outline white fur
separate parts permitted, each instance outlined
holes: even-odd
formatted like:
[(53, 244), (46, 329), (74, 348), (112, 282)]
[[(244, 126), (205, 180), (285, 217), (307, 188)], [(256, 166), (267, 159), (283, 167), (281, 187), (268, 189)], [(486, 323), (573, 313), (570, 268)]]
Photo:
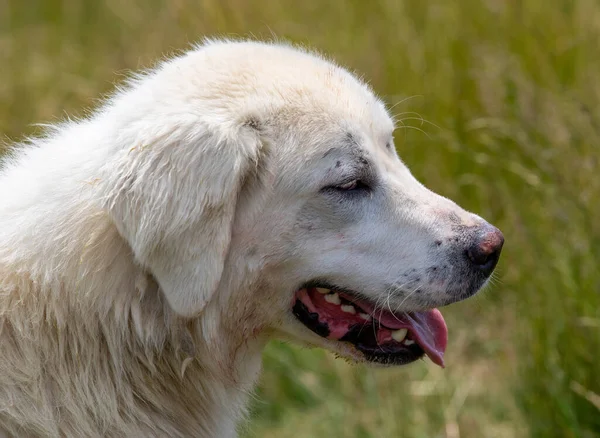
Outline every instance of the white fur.
[[(448, 302), (448, 279), (416, 298), (401, 288), (402, 273), (423, 269), (445, 257), (427, 251), (433, 240), (453, 234), (446, 216), (451, 211), (467, 224), (480, 220), (421, 186), (387, 145), (394, 127), (382, 103), (365, 86), (346, 71), (315, 55), (285, 45), (248, 42), (209, 42), (134, 79), (88, 119), (55, 126), (46, 137), (18, 147), (0, 173), (0, 433), (16, 437), (150, 437), (232, 437), (259, 372), (261, 350), (271, 336), (284, 336), (326, 347), (360, 361), (360, 355), (347, 345), (319, 338), (295, 321), (289, 311), (293, 292), (302, 282), (325, 276), (372, 295), (377, 301), (386, 295), (398, 309), (409, 310)], [(353, 169), (356, 153), (365, 154), (375, 167), (385, 192), (370, 204), (336, 207), (318, 189)], [(353, 131), (356, 145), (343, 144), (346, 131)], [(331, 149), (340, 165), (322, 161)], [(399, 288), (389, 295), (391, 284)]]

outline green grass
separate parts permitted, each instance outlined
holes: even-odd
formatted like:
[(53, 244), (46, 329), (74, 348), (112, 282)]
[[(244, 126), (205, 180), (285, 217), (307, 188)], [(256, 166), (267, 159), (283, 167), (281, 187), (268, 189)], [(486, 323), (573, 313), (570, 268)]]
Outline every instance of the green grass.
[(503, 230), (507, 241), (495, 283), (476, 299), (445, 308), (450, 334), (445, 371), (425, 362), (398, 369), (379, 370), (352, 366), (323, 352), (274, 343), (265, 352), (265, 371), (253, 407), (253, 416), (242, 432), (249, 437), (519, 437), (600, 437), (600, 104), (600, 4), (593, 0), (427, 0), (331, 1), (169, 0), (89, 1), (81, 0), (0, 0), (0, 134), (14, 140), (38, 132), (34, 124), (83, 114), (128, 71), (151, 65), (158, 57), (184, 48), (206, 35), (282, 37), (320, 49), (366, 77), (393, 108), (398, 120), (396, 143), (403, 159), (426, 185), (488, 219)]

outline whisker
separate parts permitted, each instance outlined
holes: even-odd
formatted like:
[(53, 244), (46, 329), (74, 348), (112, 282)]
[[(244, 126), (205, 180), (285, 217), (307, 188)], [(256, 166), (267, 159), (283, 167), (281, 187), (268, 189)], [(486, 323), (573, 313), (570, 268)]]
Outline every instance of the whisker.
[(405, 117), (397, 121), (401, 123), (405, 126), (409, 126), (402, 123), (406, 120), (419, 120), (421, 123), (420, 127), (424, 125), (422, 124), (428, 124), (436, 128), (441, 130), (441, 127), (440, 127), (434, 123), (427, 120), (421, 117)]
[(400, 303), (397, 307), (398, 308), (400, 308), (404, 303), (409, 298), (415, 293), (418, 291), (420, 286), (417, 286), (415, 289), (406, 296), (405, 297)]
[(397, 106), (411, 99), (421, 97), (425, 97), (422, 95), (415, 95), (411, 96), (408, 96), (392, 105), (392, 106), (388, 108), (389, 113), (390, 112)]
[(418, 127), (407, 125), (402, 124), (402, 126), (397, 128), (400, 129), (413, 129), (418, 131), (422, 133), (427, 136), (427, 138), (431, 140), (432, 139), (430, 135), (425, 131), (422, 129)]
[[(408, 111), (406, 112), (399, 113), (392, 115), (392, 119), (395, 123), (397, 122), (401, 123), (405, 120), (414, 119), (420, 120), (424, 120), (422, 116), (418, 112)], [(402, 117), (404, 116), (414, 116), (412, 117)]]

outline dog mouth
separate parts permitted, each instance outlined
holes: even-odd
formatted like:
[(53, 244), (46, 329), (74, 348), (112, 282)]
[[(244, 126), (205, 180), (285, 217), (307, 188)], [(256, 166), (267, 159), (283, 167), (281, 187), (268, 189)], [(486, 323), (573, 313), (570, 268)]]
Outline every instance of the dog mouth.
[(312, 331), (322, 337), (331, 340), (350, 343), (370, 362), (389, 365), (397, 365), (408, 364), (426, 355), (437, 365), (444, 367), (444, 354), (447, 342), (447, 327), (439, 310), (433, 309), (421, 312), (398, 313), (378, 308), (371, 302), (353, 293), (322, 287), (304, 287), (296, 292), (292, 311), (299, 321)]

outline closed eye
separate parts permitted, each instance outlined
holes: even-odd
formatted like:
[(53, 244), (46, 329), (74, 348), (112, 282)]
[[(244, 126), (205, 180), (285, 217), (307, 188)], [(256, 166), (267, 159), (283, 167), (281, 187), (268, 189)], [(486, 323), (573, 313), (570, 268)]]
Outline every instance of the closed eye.
[(361, 181), (359, 180), (353, 180), (346, 183), (336, 186), (335, 188), (342, 191), (350, 191), (355, 190), (362, 186), (363, 185)]
[(349, 181), (342, 184), (329, 186), (324, 189), (329, 190), (333, 190), (339, 192), (353, 192), (366, 191), (371, 188), (360, 179), (355, 179), (350, 181)]

